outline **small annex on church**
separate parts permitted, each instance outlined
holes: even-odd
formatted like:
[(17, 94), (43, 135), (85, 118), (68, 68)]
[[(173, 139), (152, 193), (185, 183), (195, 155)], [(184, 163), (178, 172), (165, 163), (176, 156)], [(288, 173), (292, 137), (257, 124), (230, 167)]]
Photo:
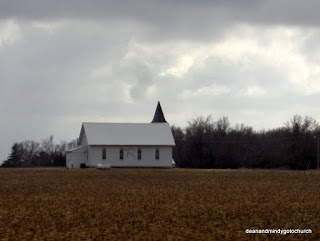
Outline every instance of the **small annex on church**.
[(168, 168), (172, 167), (174, 162), (172, 158), (172, 149), (175, 143), (170, 126), (166, 121), (161, 107), (160, 102), (158, 102), (152, 123), (87, 123), (89, 122), (82, 123), (79, 139), (78, 148), (66, 151), (66, 168), (96, 167), (101, 164), (107, 164), (113, 167), (157, 167)]

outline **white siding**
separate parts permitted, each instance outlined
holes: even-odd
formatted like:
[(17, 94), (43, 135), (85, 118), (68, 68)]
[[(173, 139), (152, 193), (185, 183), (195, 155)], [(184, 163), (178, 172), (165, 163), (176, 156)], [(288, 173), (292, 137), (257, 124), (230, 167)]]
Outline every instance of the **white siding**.
[[(131, 147), (127, 146), (89, 146), (89, 160), (88, 165), (94, 167), (101, 163), (109, 163), (113, 167), (172, 167), (172, 147), (168, 146), (137, 146)], [(105, 147), (107, 152), (106, 160), (102, 160), (102, 153), (103, 147)], [(159, 148), (160, 154), (159, 160), (155, 160), (155, 152), (156, 148)], [(141, 160), (138, 160), (137, 155), (138, 148), (140, 148), (142, 152)], [(124, 151), (123, 160), (120, 160), (120, 148), (123, 148)]]
[(84, 133), (81, 138), (80, 142), (80, 146), (84, 146), (88, 145), (86, 134)]
[(80, 168), (80, 165), (83, 163), (87, 165), (88, 149), (86, 145), (85, 147), (81, 147), (68, 152), (66, 152), (66, 167), (69, 168)]

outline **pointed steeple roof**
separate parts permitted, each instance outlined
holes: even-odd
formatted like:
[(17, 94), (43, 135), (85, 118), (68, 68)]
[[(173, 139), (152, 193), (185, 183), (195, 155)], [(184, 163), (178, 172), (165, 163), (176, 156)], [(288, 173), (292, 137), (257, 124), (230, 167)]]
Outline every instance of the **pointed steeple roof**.
[(151, 123), (167, 122), (166, 121), (164, 115), (162, 111), (162, 110), (159, 100), (157, 106), (154, 116), (154, 117)]

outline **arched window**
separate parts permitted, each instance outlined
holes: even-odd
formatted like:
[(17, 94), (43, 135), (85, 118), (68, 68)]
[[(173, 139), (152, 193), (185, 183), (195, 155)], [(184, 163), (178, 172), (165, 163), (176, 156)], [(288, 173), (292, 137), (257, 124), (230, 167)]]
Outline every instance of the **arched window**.
[(123, 160), (123, 148), (120, 148), (120, 160)]
[(102, 159), (105, 160), (106, 158), (106, 148), (104, 147), (102, 151)]
[(159, 160), (160, 154), (159, 148), (156, 148), (155, 153), (155, 159), (158, 160)]
[(138, 155), (138, 160), (141, 160), (142, 153), (140, 148), (138, 148), (137, 157)]

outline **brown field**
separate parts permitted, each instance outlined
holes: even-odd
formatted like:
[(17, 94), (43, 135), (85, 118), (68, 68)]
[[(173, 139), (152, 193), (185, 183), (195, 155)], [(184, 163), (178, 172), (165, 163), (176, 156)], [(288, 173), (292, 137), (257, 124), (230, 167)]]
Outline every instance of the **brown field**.
[[(114, 169), (101, 171), (93, 169), (79, 170), (53, 169), (0, 169), (0, 240), (7, 240), (320, 240), (320, 172), (251, 170), (204, 170), (166, 169)], [(302, 229), (312, 229), (313, 234), (245, 234), (247, 228)]]

